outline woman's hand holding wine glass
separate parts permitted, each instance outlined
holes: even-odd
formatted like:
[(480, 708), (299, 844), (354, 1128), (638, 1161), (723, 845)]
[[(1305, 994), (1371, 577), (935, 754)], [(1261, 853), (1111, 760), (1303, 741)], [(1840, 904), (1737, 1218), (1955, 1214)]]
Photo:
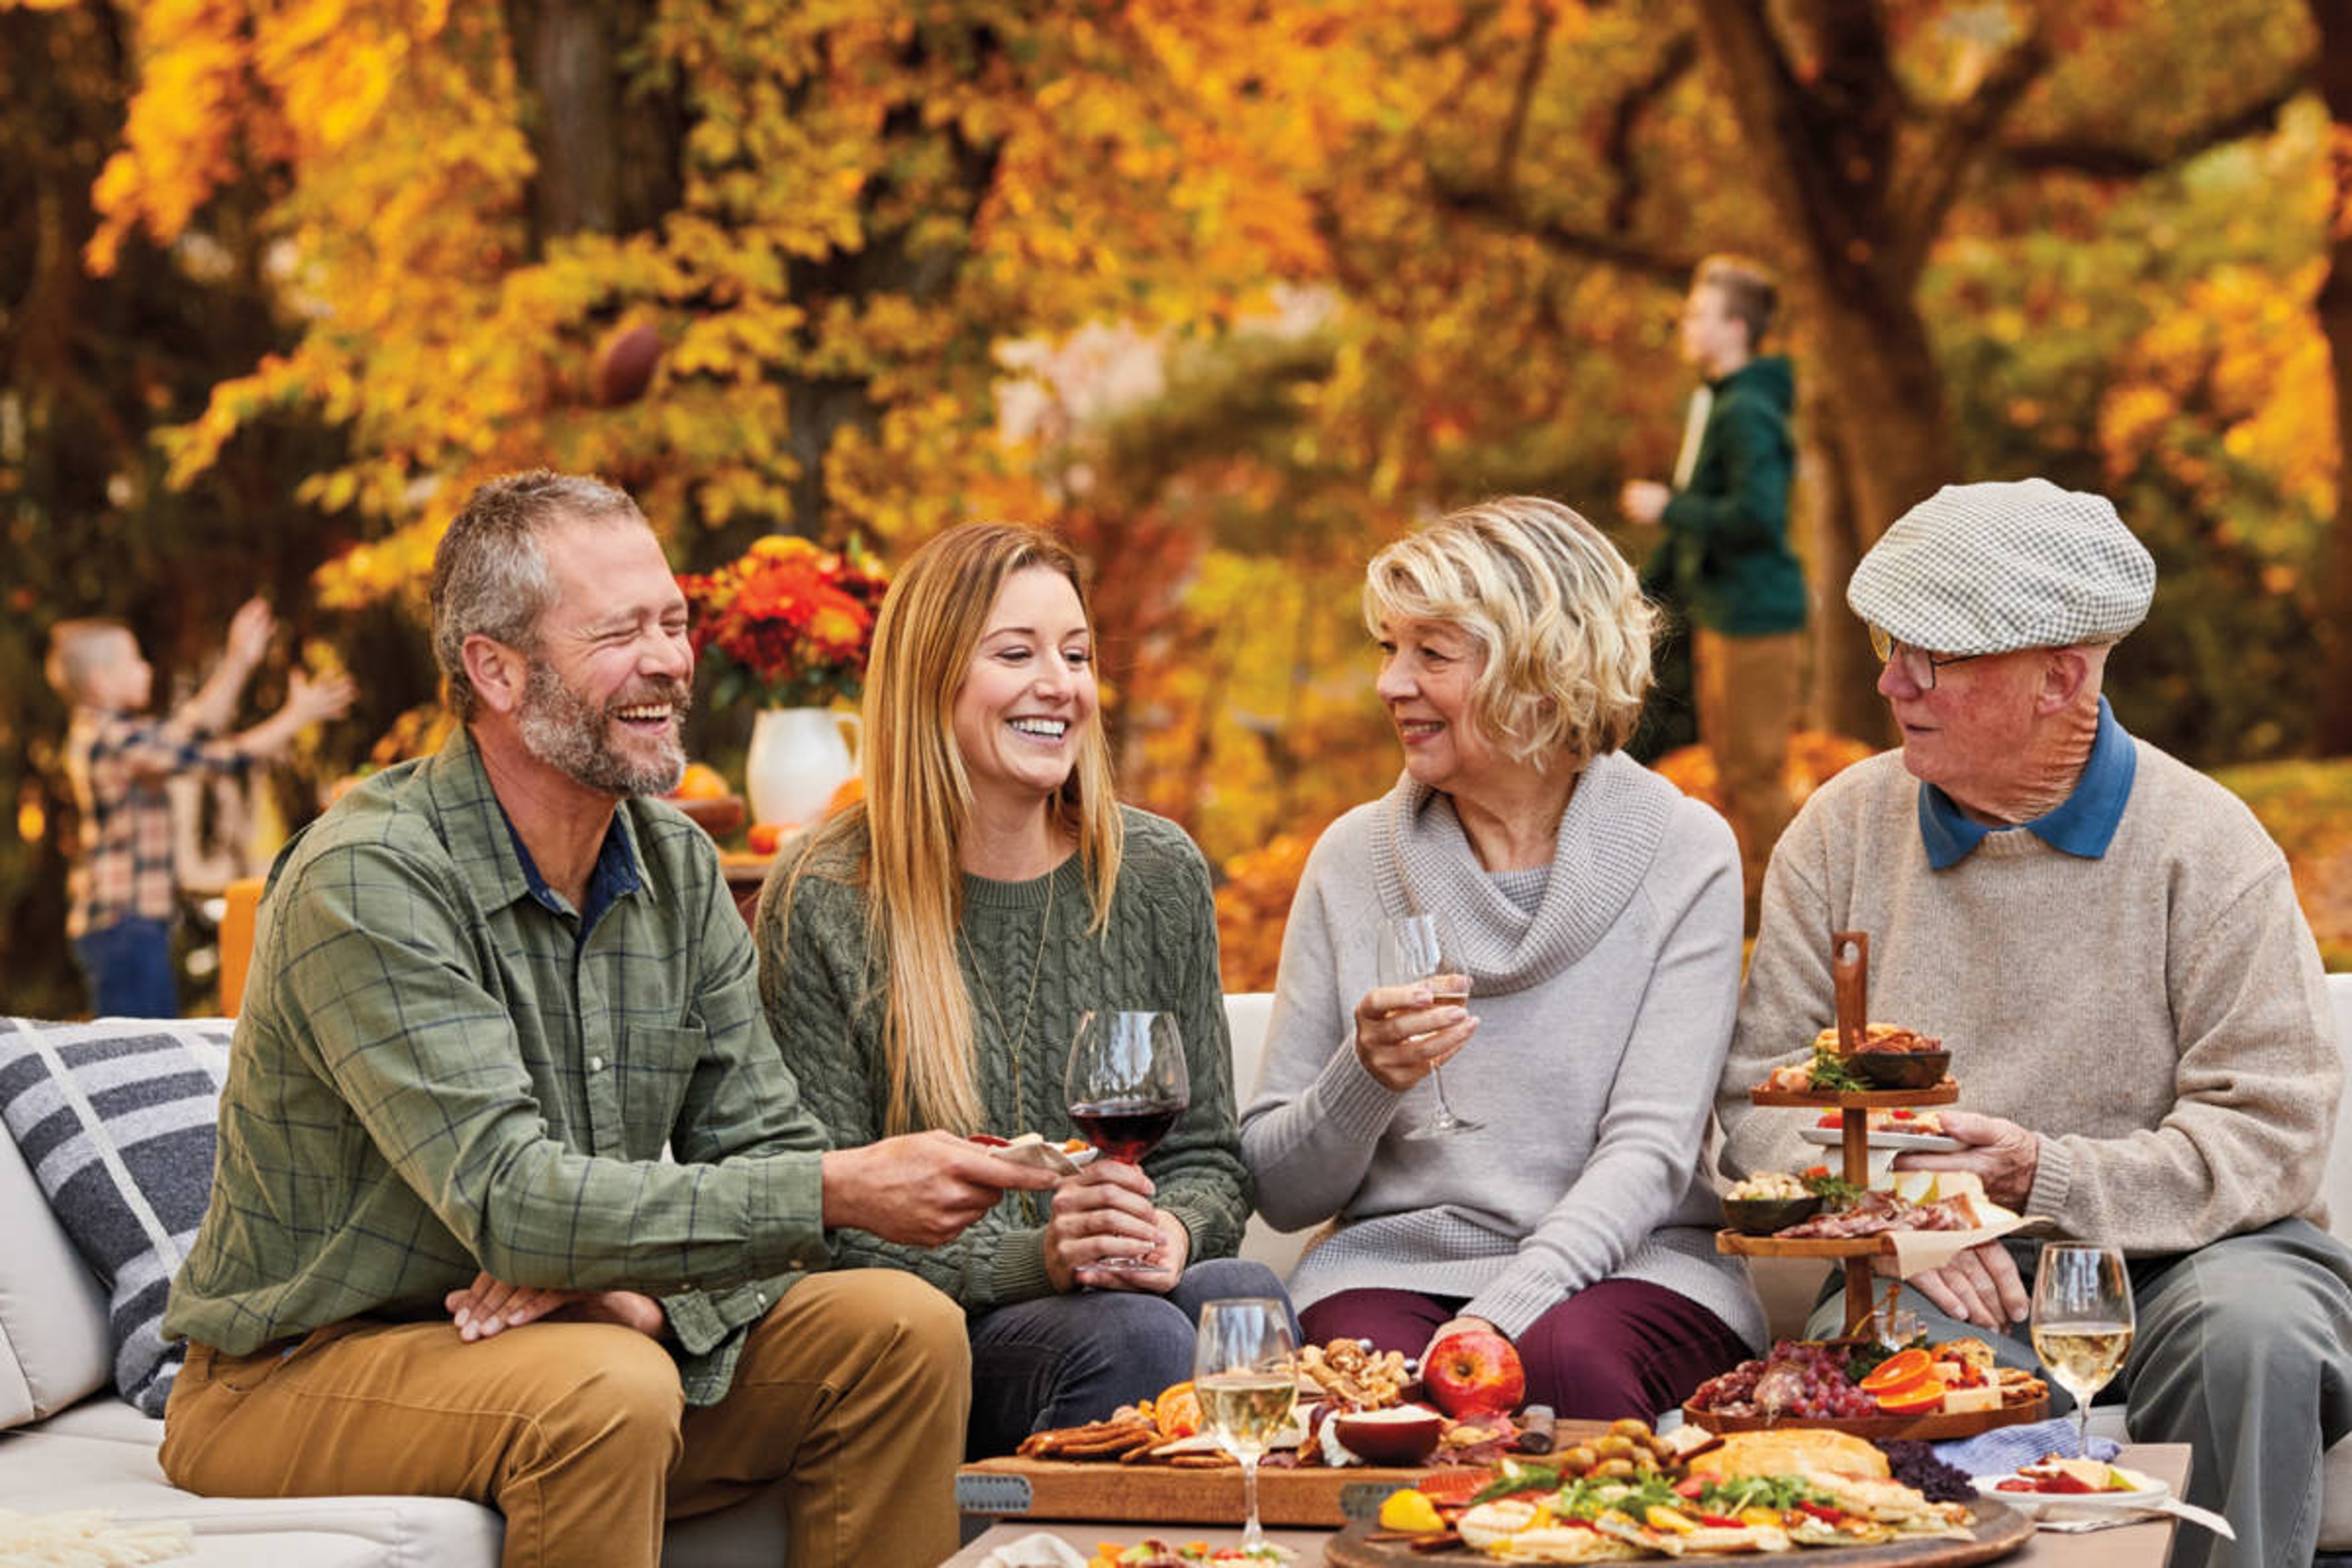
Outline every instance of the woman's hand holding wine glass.
[[(1469, 976), (1441, 916), (1427, 913), (1389, 918), (1381, 928), (1377, 953), (1379, 987), (1358, 1005), (1357, 1050), (1368, 1071), (1390, 1088), (1401, 1090), (1418, 1081), (1424, 1068), (1437, 1101), (1435, 1113), (1403, 1135), (1412, 1140), (1435, 1139), (1478, 1130), (1485, 1124), (1457, 1116), (1447, 1101), (1440, 1064), (1460, 1050), (1477, 1025), (1465, 1008), (1469, 994)], [(1425, 994), (1426, 1006), (1410, 1000)]]
[[(1087, 1208), (1108, 1230), (1121, 1229), (1122, 1222), (1139, 1220), (1151, 1228), (1136, 1240), (1148, 1248), (1166, 1237), (1158, 1211), (1150, 1209), (1150, 1184), (1139, 1163), (1167, 1135), (1189, 1104), (1190, 1081), (1180, 1031), (1173, 1015), (1157, 1012), (1096, 1010), (1082, 1016), (1066, 1070), (1066, 1101), (1072, 1122), (1104, 1158), (1079, 1177), (1065, 1183), (1055, 1202), (1057, 1220), (1069, 1209)], [(1093, 1257), (1090, 1268), (1152, 1273), (1166, 1270), (1167, 1259), (1147, 1253)], [(1145, 1200), (1143, 1213), (1115, 1190), (1120, 1188)], [(1116, 1173), (1114, 1163), (1128, 1167), (1132, 1175)], [(1054, 1266), (1049, 1237), (1049, 1272)]]
[[(1154, 1184), (1139, 1167), (1120, 1161), (1098, 1160), (1055, 1187), (1044, 1237), (1047, 1275), (1056, 1290), (1066, 1292), (1084, 1285), (1162, 1294), (1173, 1288), (1188, 1260), (1190, 1237), (1179, 1221), (1154, 1205)], [(1141, 1255), (1150, 1258), (1148, 1268), (1123, 1267), (1115, 1261)]]
[(2075, 1399), (2078, 1444), (2087, 1457), (2087, 1414), (2092, 1396), (2122, 1369), (2135, 1335), (2135, 1307), (2129, 1277), (2120, 1249), (2077, 1242), (2047, 1242), (2042, 1248), (2032, 1291), (2031, 1331), (2035, 1352), (2053, 1380), (2063, 1385)]

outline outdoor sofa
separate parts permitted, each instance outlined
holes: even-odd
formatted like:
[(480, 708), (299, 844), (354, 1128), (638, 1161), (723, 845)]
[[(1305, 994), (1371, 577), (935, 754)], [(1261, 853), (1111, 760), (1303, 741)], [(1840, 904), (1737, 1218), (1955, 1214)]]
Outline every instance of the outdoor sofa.
[[(104, 1508), (124, 1521), (184, 1521), (194, 1527), (197, 1552), (176, 1562), (231, 1568), (489, 1568), (497, 1562), (502, 1525), (493, 1510), (453, 1500), (391, 1497), (277, 1500), (206, 1500), (170, 1488), (155, 1462), (163, 1425), (118, 1395), (110, 1310), (131, 1316), (153, 1305), (162, 1271), (135, 1260), (114, 1267), (116, 1306), (59, 1217), (66, 1211), (93, 1254), (121, 1259), (153, 1232), (173, 1227), (162, 1211), (198, 1212), (209, 1172), (172, 1168), (175, 1144), (207, 1148), (209, 1095), (228, 1045), (229, 1023), (107, 1020), (97, 1026), (27, 1026), (11, 1019), (0, 1042), (0, 1107), (12, 1103), (30, 1078), (47, 1074), (69, 1083), (89, 1145), (75, 1152), (56, 1142), (53, 1121), (29, 1140), (59, 1196), (53, 1206), (13, 1137), (0, 1137), (0, 1510), (29, 1514)], [(663, 1560), (677, 1568), (771, 1568), (785, 1560), (782, 1500), (772, 1491), (718, 1513), (673, 1526)], [(1776, 1334), (1798, 1331), (1819, 1281), (1819, 1269), (1783, 1259), (1757, 1272)], [(1227, 997), (1240, 1092), (1246, 1098), (1256, 1078), (1271, 998), (1250, 994)], [(2321, 1550), (2352, 1551), (2352, 1441), (2330, 1451)], [(2352, 1133), (2341, 1122), (2324, 1182), (2336, 1234), (2352, 1236)], [(1309, 1237), (1280, 1235), (1254, 1219), (1242, 1251), (1286, 1272)], [(2352, 974), (2329, 979), (2342, 1042), (2352, 1059)], [(107, 1133), (133, 1124), (117, 1103), (142, 1087), (149, 1105), (136, 1140)], [(151, 1191), (155, 1213), (126, 1218), (114, 1196), (126, 1184)], [(2121, 1437), (2119, 1407), (2095, 1415), (2095, 1426)], [(60, 1075), (58, 1041), (68, 1040), (80, 1067)], [(134, 1384), (140, 1350), (134, 1341), (124, 1363)], [(53, 1042), (46, 1056), (27, 1041)]]

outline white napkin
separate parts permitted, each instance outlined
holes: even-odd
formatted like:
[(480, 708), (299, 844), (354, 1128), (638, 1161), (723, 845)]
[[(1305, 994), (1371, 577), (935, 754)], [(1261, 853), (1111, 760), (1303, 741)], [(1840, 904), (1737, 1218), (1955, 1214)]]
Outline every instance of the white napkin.
[(982, 1561), (979, 1568), (1087, 1568), (1088, 1558), (1055, 1536), (1039, 1531), (993, 1548)]
[(1874, 1184), (1914, 1202), (1966, 1194), (1982, 1223), (1979, 1228), (1964, 1231), (1895, 1231), (1885, 1234), (1885, 1245), (1895, 1257), (1896, 1275), (1905, 1279), (1949, 1263), (1959, 1252), (2006, 1235), (2028, 1223), (2028, 1219), (1991, 1201), (1984, 1193), (1979, 1176), (1969, 1172), (1891, 1171), (1888, 1181)]
[(1090, 1147), (1070, 1152), (1032, 1132), (1005, 1145), (987, 1145), (989, 1152), (997, 1157), (1017, 1163), (1041, 1168), (1060, 1175), (1074, 1174), (1098, 1157), (1099, 1151)]

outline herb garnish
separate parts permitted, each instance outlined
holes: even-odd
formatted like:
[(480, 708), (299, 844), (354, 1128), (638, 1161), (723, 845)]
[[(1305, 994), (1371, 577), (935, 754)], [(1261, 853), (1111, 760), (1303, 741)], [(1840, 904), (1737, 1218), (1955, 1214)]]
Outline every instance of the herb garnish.
[(1855, 1074), (1841, 1054), (1826, 1047), (1816, 1046), (1809, 1080), (1811, 1088), (1814, 1092), (1867, 1092), (1873, 1086)]
[(1803, 1173), (1800, 1178), (1806, 1190), (1822, 1198), (1825, 1209), (1837, 1210), (1851, 1208), (1858, 1200), (1864, 1188), (1841, 1177), (1829, 1173), (1825, 1167), (1817, 1167)]
[(1505, 1459), (1496, 1479), (1473, 1495), (1469, 1502), (1474, 1505), (1528, 1491), (1550, 1491), (1561, 1486), (1562, 1477), (1557, 1469)]

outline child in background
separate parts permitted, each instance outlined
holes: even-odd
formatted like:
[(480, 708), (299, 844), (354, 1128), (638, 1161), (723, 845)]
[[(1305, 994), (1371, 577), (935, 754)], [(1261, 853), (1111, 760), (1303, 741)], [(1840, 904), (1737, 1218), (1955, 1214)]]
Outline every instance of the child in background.
[(222, 660), (195, 695), (166, 719), (140, 718), (151, 697), (153, 672), (126, 626), (111, 620), (71, 619), (53, 627), (46, 673), (71, 710), (66, 762), (81, 823), (69, 879), (68, 934), (90, 989), (92, 1010), (99, 1016), (173, 1017), (179, 1012), (169, 937), (177, 904), (167, 778), (180, 772), (241, 772), (255, 760), (275, 758), (310, 723), (342, 715), (354, 694), (349, 679), (313, 682), (299, 670), (290, 673), (287, 702), (266, 721), (231, 737), (217, 738), (234, 717), (241, 691), (266, 652), (276, 624), (267, 605), (257, 597), (242, 605), (232, 619)]

